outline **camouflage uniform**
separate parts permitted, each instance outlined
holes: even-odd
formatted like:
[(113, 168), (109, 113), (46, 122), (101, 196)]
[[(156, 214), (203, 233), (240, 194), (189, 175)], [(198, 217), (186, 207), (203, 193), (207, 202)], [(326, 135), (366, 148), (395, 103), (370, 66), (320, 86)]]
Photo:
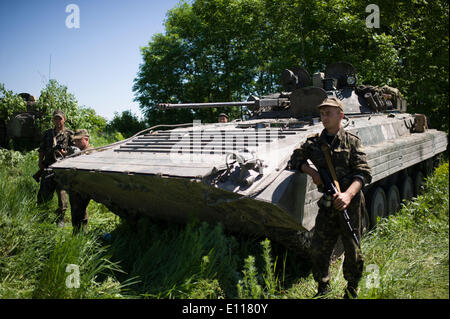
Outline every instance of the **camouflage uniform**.
[[(335, 136), (328, 136), (325, 128), (322, 133), (309, 136), (299, 149), (295, 150), (291, 158), (291, 168), (301, 170), (302, 165), (309, 159), (317, 167), (329, 169), (321, 147), (322, 142), (329, 146), (332, 161), (342, 193), (349, 187), (356, 178), (360, 179), (364, 185), (371, 182), (371, 173), (360, 139), (356, 136), (341, 128)], [(319, 286), (328, 284), (329, 279), (329, 267), (331, 255), (337, 240), (341, 236), (345, 251), (343, 270), (344, 277), (352, 287), (356, 287), (362, 275), (363, 269), (363, 261), (360, 250), (352, 238), (343, 218), (342, 213), (333, 208), (327, 208), (319, 206), (319, 210), (316, 220), (314, 233), (311, 248), (313, 267), (313, 275)], [(362, 191), (360, 191), (353, 198), (347, 209), (353, 228), (360, 239), (362, 228), (361, 222), (362, 216), (361, 208), (365, 205)]]
[(86, 227), (88, 222), (88, 218), (87, 207), (91, 199), (90, 197), (81, 194), (73, 191), (69, 191), (69, 197), (71, 209), (71, 217), (73, 229), (73, 233), (77, 233), (82, 227)]
[[(55, 128), (46, 130), (41, 141), (39, 151), (44, 154), (43, 161), (44, 168), (48, 168), (52, 164), (56, 162), (56, 157), (63, 157), (61, 153), (59, 153), (58, 149), (64, 149), (67, 151), (69, 147), (73, 145), (71, 139), (73, 132), (65, 128), (58, 132)], [(41, 177), (40, 183), (40, 187), (37, 198), (38, 204), (39, 204), (52, 200), (55, 189), (58, 197), (58, 212), (57, 210), (58, 220), (62, 221), (68, 206), (67, 195), (65, 191), (56, 183), (50, 173), (44, 172)], [(56, 151), (54, 150), (56, 145)]]
[[(82, 227), (86, 230), (88, 222), (88, 216), (87, 207), (91, 199), (90, 197), (83, 194), (78, 193), (70, 189), (69, 193), (69, 197), (71, 209), (71, 217), (73, 229), (73, 233), (78, 233)], [(88, 132), (84, 128), (76, 131), (72, 139), (74, 140), (89, 136)], [(85, 151), (93, 148), (89, 145), (82, 151), (88, 154), (91, 152), (89, 151), (87, 152)]]

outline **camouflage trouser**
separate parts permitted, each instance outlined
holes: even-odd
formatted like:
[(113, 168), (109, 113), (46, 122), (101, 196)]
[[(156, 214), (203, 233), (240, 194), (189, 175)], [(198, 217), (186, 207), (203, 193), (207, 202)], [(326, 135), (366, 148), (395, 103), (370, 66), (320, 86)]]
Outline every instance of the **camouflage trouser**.
[(71, 208), (71, 215), (73, 230), (74, 232), (78, 232), (83, 225), (85, 228), (88, 222), (88, 218), (87, 207), (90, 201), (90, 198), (75, 192), (69, 192), (69, 197)]
[[(352, 285), (357, 285), (362, 276), (364, 262), (362, 258), (360, 249), (352, 238), (349, 228), (345, 222), (341, 212), (334, 209), (330, 209), (320, 208), (316, 220), (314, 233), (311, 246), (312, 260), (313, 266), (312, 270), (314, 278), (318, 283), (326, 283), (330, 280), (329, 273), (329, 269), (331, 254), (340, 235), (344, 248), (345, 254), (343, 266), (343, 274), (345, 279)], [(361, 190), (353, 199), (347, 209), (348, 214), (353, 228), (359, 239), (361, 238), (362, 225), (361, 210), (362, 194)]]
[(67, 194), (65, 190), (61, 189), (57, 183), (55, 182), (53, 177), (47, 172), (42, 174), (40, 182), (40, 188), (38, 192), (37, 199), (37, 203), (41, 204), (52, 200), (55, 190), (58, 197), (58, 208), (56, 212), (58, 219), (59, 220), (63, 219), (65, 215), (65, 211), (67, 210), (68, 206)]

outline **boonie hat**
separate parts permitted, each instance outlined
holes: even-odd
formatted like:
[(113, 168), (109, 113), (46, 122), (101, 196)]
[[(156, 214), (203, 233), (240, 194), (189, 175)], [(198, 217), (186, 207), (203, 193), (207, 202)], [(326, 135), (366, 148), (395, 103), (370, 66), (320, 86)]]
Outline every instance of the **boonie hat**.
[(217, 116), (220, 117), (222, 116), (227, 118), (229, 117), (224, 113), (221, 113)]
[(60, 110), (55, 110), (53, 113), (53, 118), (56, 117), (60, 117), (64, 119), (66, 118), (64, 112)]
[(331, 98), (328, 98), (320, 104), (319, 103), (318, 108), (320, 108), (326, 106), (330, 106), (339, 108), (343, 113), (344, 109), (344, 105), (341, 100), (338, 99), (334, 97), (329, 97)]
[(75, 133), (72, 138), (72, 140), (75, 140), (80, 139), (85, 137), (89, 137), (88, 131), (85, 129), (77, 129)]

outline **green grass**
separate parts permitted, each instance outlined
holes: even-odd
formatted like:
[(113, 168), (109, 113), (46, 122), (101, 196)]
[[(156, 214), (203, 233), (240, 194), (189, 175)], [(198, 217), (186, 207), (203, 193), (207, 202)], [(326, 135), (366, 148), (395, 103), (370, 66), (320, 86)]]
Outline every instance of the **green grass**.
[(398, 214), (382, 221), (374, 231), (363, 241), (363, 248), (366, 258), (366, 264), (373, 264), (378, 266), (380, 284), (378, 289), (369, 289), (363, 285), (361, 297), (374, 298), (449, 298), (449, 224), (448, 215), (449, 209), (448, 162), (437, 168), (434, 176), (426, 181), (424, 194), (404, 206)]
[[(150, 223), (147, 219), (142, 219), (133, 227), (127, 224), (120, 225), (112, 234), (112, 242), (109, 250), (112, 254), (114, 260), (120, 261), (129, 276), (139, 278), (140, 282), (133, 286), (135, 293), (142, 296), (156, 298), (187, 298), (191, 297), (200, 298), (217, 297), (224, 295), (217, 282), (217, 278), (225, 287), (233, 283), (236, 258), (231, 254), (237, 243), (232, 237), (225, 236), (220, 225), (213, 227), (205, 223), (184, 225), (169, 225), (162, 223)], [(208, 286), (208, 293), (201, 294), (201, 286)]]
[[(310, 298), (316, 293), (316, 285), (310, 273), (303, 273), (307, 263), (275, 243), (247, 236), (237, 236), (226, 233), (221, 226), (197, 222), (186, 225), (173, 224), (142, 219), (133, 224), (123, 221), (101, 204), (91, 201), (88, 207), (89, 217), (89, 234), (72, 236), (70, 213), (66, 212), (66, 227), (58, 228), (55, 224), (57, 202), (56, 195), (51, 202), (42, 206), (36, 206), (37, 183), (30, 177), (37, 169), (37, 151), (24, 154), (0, 151), (0, 298), (299, 298)], [(381, 221), (377, 228), (363, 238), (362, 246), (365, 262), (365, 273), (360, 285), (360, 298), (449, 298), (448, 237), (448, 161), (438, 168), (433, 176), (427, 180), (424, 194), (404, 206), (398, 214)], [(346, 284), (342, 274), (342, 259), (338, 259), (331, 267), (331, 292), (326, 298), (341, 298)], [(70, 265), (77, 265), (79, 272), (79, 288), (73, 287), (75, 273)], [(99, 137), (96, 146), (110, 142)]]

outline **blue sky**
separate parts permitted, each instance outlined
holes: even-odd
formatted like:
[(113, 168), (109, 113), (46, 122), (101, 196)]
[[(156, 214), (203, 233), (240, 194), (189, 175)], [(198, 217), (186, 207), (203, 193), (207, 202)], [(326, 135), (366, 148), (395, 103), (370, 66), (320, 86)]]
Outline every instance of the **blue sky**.
[[(27, 92), (38, 97), (48, 80), (50, 59), (51, 54), (51, 66), (50, 77), (67, 86), (69, 92), (74, 94), (79, 104), (92, 108), (100, 115), (110, 120), (116, 112), (127, 110), (141, 116), (138, 103), (133, 101), (132, 85), (142, 59), (139, 48), (147, 45), (153, 34), (165, 32), (163, 24), (167, 11), (177, 4), (179, 0), (132, 0), (128, 1), (112, 0), (41, 0), (37, 1), (15, 0), (0, 0), (0, 81), (6, 88), (16, 93)], [(80, 14), (80, 28), (67, 28), (66, 19), (74, 13), (65, 11), (68, 4), (77, 4)]]

